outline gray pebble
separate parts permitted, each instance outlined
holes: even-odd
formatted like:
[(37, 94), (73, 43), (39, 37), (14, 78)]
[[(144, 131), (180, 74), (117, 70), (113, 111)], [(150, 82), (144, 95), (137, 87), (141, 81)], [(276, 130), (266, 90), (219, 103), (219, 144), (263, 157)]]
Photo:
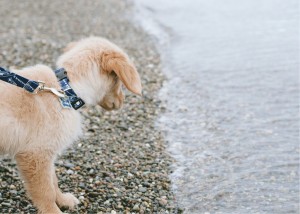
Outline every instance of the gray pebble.
[(139, 211), (140, 210), (139, 205), (140, 204), (135, 204), (132, 210), (135, 211)]
[(139, 190), (141, 192), (146, 192), (147, 190), (148, 189), (144, 187), (140, 187)]
[(2, 202), (1, 204), (2, 206), (11, 207), (11, 204), (10, 203)]
[(67, 172), (67, 174), (74, 174), (74, 171), (70, 169), (68, 169)]

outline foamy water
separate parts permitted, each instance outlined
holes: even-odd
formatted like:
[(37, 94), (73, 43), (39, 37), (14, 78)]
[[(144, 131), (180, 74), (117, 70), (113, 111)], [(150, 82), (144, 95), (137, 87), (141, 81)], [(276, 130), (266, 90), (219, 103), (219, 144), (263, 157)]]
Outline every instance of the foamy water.
[(163, 54), (164, 71), (168, 79), (159, 95), (167, 104), (167, 112), (158, 120), (159, 127), (165, 131), (168, 149), (177, 161), (171, 178), (178, 203), (189, 213), (299, 213), (299, 57), (299, 6), (297, 0), (244, 0), (203, 0), (193, 1), (167, 0), (163, 1), (153, 0), (138, 0), (140, 21), (147, 31), (155, 36)]

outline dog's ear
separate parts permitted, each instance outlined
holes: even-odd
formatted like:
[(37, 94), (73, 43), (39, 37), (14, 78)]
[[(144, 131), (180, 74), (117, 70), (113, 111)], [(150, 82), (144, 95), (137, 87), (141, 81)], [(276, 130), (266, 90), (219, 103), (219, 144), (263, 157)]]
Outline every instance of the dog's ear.
[(101, 61), (101, 65), (102, 69), (107, 72), (115, 72), (116, 74), (120, 79), (129, 91), (130, 91), (138, 95), (141, 95), (142, 89), (140, 77), (133, 63), (124, 55), (118, 52), (112, 52), (105, 52), (102, 54)]
[(71, 42), (64, 48), (64, 52), (66, 52), (70, 50), (74, 47), (75, 47), (75, 45), (79, 42)]

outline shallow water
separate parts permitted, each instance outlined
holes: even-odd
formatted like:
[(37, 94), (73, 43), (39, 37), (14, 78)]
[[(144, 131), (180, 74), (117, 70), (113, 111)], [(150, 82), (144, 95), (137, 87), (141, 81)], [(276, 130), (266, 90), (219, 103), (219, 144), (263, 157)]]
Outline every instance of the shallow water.
[(171, 176), (178, 203), (189, 213), (299, 213), (299, 72), (299, 6), (297, 0), (247, 0), (243, 1), (233, 0), (181, 0), (142, 0), (138, 2), (141, 25), (156, 37), (163, 54), (164, 71), (168, 79), (161, 92), (161, 98), (167, 102), (166, 113), (161, 116), (159, 125), (166, 133), (168, 150), (178, 161)]

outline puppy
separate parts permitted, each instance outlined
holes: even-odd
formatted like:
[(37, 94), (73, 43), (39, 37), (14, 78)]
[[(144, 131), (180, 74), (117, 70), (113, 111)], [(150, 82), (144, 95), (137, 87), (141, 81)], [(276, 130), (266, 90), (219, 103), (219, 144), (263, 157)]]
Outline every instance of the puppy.
[[(80, 202), (70, 193), (64, 193), (59, 189), (54, 167), (56, 156), (81, 136), (81, 120), (80, 113), (73, 109), (64, 109), (55, 95), (51, 93), (45, 93), (31, 94), (22, 89), (0, 81), (0, 92), (1, 96), (0, 103), (0, 153), (10, 155), (15, 158), (19, 171), (25, 182), (25, 187), (29, 196), (40, 213), (61, 213), (59, 207), (66, 206), (72, 209)], [(128, 57), (120, 48), (103, 38), (91, 37), (69, 44), (57, 62), (57, 66), (66, 70), (71, 86), (77, 95), (88, 105), (99, 105), (108, 110), (121, 108), (124, 98), (121, 86), (123, 83), (127, 89), (135, 94), (140, 95), (142, 90), (140, 78), (135, 67)], [(47, 86), (60, 89), (57, 79), (52, 69), (44, 65), (37, 65), (13, 72), (32, 80), (40, 80), (45, 81)]]

